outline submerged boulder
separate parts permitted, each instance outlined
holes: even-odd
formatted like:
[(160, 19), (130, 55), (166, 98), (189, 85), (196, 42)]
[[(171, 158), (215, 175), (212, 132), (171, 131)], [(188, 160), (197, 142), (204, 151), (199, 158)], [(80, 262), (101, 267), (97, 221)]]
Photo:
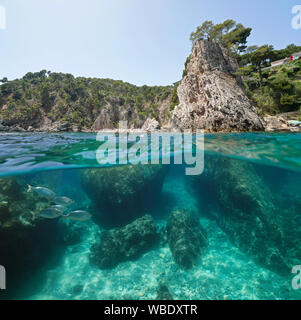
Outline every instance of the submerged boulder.
[(47, 173), (26, 175), (15, 178), (9, 177), (0, 179), (0, 264), (6, 268), (7, 274), (7, 289), (0, 294), (6, 299), (17, 299), (19, 296), (24, 297), (24, 292), (29, 295), (34, 294), (35, 287), (30, 284), (36, 277), (43, 278), (45, 275), (45, 266), (58, 260), (58, 253), (62, 252), (61, 248), (80, 242), (84, 230), (82, 226), (78, 225), (69, 225), (58, 223), (58, 219), (47, 219), (35, 217), (33, 213), (37, 213), (50, 206), (48, 200), (34, 192), (27, 192), (27, 183), (37, 185), (45, 179), (49, 183), (41, 184), (51, 188), (60, 181), (59, 176), (53, 173), (50, 177)]
[(92, 210), (94, 213), (93, 217), (96, 223), (112, 226), (118, 226), (126, 224), (149, 211), (152, 207), (158, 203), (164, 178), (165, 177), (167, 168), (161, 165), (128, 165), (119, 167), (91, 169), (83, 170), (81, 177), (82, 187), (92, 201)]
[(16, 179), (3, 178), (1, 179), (0, 180), (0, 192), (2, 199), (7, 198), (5, 197), (12, 199), (17, 199), (21, 197), (22, 192), (20, 184), (18, 183)]
[(168, 218), (166, 230), (167, 230), (167, 237), (169, 246), (175, 261), (180, 267), (185, 268), (191, 268), (199, 256), (202, 249), (206, 246), (207, 242), (205, 232), (201, 226), (199, 221), (197, 217), (189, 211), (185, 210), (177, 210), (172, 213)]
[[(202, 176), (198, 176), (190, 177), (191, 186), (196, 196), (202, 199), (203, 197), (203, 202), (213, 202), (213, 209), (211, 214), (216, 220), (218, 225), (229, 237), (233, 244), (253, 258), (255, 262), (281, 274), (287, 274), (289, 270), (286, 260), (286, 251), (283, 236), (276, 219), (276, 213), (272, 194), (262, 178), (258, 174), (254, 168), (253, 164), (248, 162), (222, 157), (207, 156), (205, 159), (205, 170)], [(210, 190), (210, 197), (205, 191)]]
[(10, 211), (7, 203), (3, 202), (0, 202), (0, 224), (5, 223), (8, 219), (9, 221), (10, 215)]
[(157, 231), (157, 227), (152, 217), (146, 215), (125, 226), (125, 227), (103, 231), (100, 236), (99, 242), (92, 246), (91, 250), (90, 259), (91, 263), (97, 266), (101, 269), (108, 269), (116, 267), (120, 263), (125, 261), (137, 259), (143, 254), (153, 248), (159, 242), (159, 234)]
[(19, 292), (30, 280), (35, 275), (39, 272), (56, 246), (57, 228), (58, 226), (57, 221), (44, 219), (34, 219), (32, 212), (40, 211), (49, 205), (45, 200), (33, 193), (27, 193), (27, 187), (15, 178), (0, 178), (0, 264), (6, 268), (7, 274), (7, 289), (3, 292), (5, 298), (16, 298)]

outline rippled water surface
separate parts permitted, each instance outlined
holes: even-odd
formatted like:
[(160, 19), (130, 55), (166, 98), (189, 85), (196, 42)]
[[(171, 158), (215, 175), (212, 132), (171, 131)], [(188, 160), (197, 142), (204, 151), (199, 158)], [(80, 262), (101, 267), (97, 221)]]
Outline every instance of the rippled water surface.
[[(55, 168), (61, 168), (99, 166), (96, 160), (95, 153), (100, 144), (96, 139), (96, 134), (90, 133), (72, 133), (58, 134), (36, 133), (32, 134), (9, 133), (0, 135), (0, 175), (3, 176), (12, 174), (28, 172), (43, 168), (47, 170)], [(245, 160), (250, 160), (262, 164), (273, 165), (298, 171), (301, 170), (301, 134), (281, 134), (251, 133), (245, 133), (241, 134), (227, 134), (205, 135), (205, 149), (207, 153), (212, 153), (239, 158)]]

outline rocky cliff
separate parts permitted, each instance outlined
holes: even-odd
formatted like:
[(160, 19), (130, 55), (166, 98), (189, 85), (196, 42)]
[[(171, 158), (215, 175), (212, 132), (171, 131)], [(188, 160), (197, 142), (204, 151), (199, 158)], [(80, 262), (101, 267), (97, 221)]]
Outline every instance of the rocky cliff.
[(217, 43), (204, 40), (200, 40), (195, 45), (192, 51), (189, 62), (186, 68), (186, 74), (178, 88), (179, 105), (174, 108), (171, 121), (173, 127), (180, 129), (203, 129), (211, 132), (224, 131), (251, 131), (264, 130), (263, 125), (254, 108), (244, 92), (243, 85), (241, 78), (235, 75), (238, 67), (237, 63), (228, 53), (228, 52)]

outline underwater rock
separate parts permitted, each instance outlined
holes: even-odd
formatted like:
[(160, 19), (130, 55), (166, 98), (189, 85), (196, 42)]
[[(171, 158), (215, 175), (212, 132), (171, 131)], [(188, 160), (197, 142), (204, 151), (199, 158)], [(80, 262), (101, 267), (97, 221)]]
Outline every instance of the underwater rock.
[(43, 209), (48, 205), (47, 201), (32, 193), (27, 193), (27, 189), (26, 184), (22, 185), (16, 178), (0, 178), (0, 185), (0, 265), (6, 266), (7, 274), (7, 282), (9, 285), (4, 293), (6, 297), (15, 297), (21, 289), (34, 275), (40, 271), (44, 264), (49, 258), (52, 251), (56, 248), (57, 222), (52, 220), (40, 219), (34, 219), (32, 213)]
[[(205, 202), (213, 202), (214, 209), (211, 214), (219, 226), (229, 237), (233, 244), (253, 258), (255, 262), (268, 268), (271, 270), (280, 274), (287, 274), (289, 271), (285, 257), (286, 253), (282, 232), (277, 223), (274, 202), (271, 192), (254, 168), (253, 164), (243, 161), (221, 157), (206, 156), (205, 161), (205, 170), (202, 176), (189, 177), (195, 195)], [(209, 198), (205, 191), (208, 187), (211, 193)]]
[(2, 194), (4, 196), (9, 197), (15, 199), (20, 198), (21, 194), (21, 188), (16, 179), (10, 179), (0, 178), (0, 194)]
[(109, 230), (103, 231), (100, 236), (99, 242), (91, 247), (90, 262), (102, 269), (110, 269), (116, 267), (119, 263), (136, 259), (140, 256), (154, 247), (159, 242), (159, 235), (157, 231), (157, 227), (151, 216), (146, 215), (123, 227)]
[(189, 211), (185, 210), (176, 210), (169, 216), (166, 227), (168, 243), (173, 256), (176, 263), (181, 267), (187, 269), (192, 268), (194, 263), (207, 243), (205, 230), (203, 230), (197, 217)]
[[(288, 261), (291, 266), (299, 265), (301, 260), (301, 248), (300, 244), (301, 234), (301, 212), (300, 210), (301, 206), (300, 179), (296, 178), (296, 174), (294, 171), (282, 170), (278, 168), (270, 168), (262, 167), (260, 173), (269, 185), (275, 195), (275, 203), (277, 212), (276, 219), (282, 233), (287, 253)], [(281, 184), (275, 183), (275, 180), (281, 181)], [(267, 178), (270, 177), (270, 180)]]
[(166, 174), (166, 167), (161, 165), (128, 165), (110, 168), (88, 169), (81, 172), (81, 180), (83, 188), (93, 203), (93, 207), (91, 210), (93, 213), (93, 219), (98, 223), (110, 226), (119, 226), (124, 225), (132, 221), (136, 218), (146, 213), (158, 203), (164, 178)]
[(10, 215), (9, 208), (7, 203), (4, 203), (0, 202), (0, 222), (1, 224), (8, 220)]
[(174, 300), (172, 295), (170, 291), (168, 286), (165, 281), (161, 280), (160, 279), (159, 284), (157, 290), (157, 296), (156, 300)]

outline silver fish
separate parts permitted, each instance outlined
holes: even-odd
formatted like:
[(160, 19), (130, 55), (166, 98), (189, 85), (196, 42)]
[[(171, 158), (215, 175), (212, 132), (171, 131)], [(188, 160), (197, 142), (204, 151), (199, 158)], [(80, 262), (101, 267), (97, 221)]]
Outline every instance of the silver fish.
[(71, 212), (64, 216), (63, 219), (69, 218), (71, 220), (84, 222), (83, 221), (89, 220), (92, 217), (91, 214), (86, 211), (78, 210)]
[(43, 187), (33, 187), (29, 185), (28, 184), (28, 188), (27, 192), (29, 192), (33, 191), (40, 195), (41, 195), (49, 199), (52, 199), (56, 197), (56, 194), (51, 190), (47, 188)]
[(50, 207), (50, 208), (45, 209), (35, 215), (39, 216), (37, 217), (41, 217), (49, 219), (54, 219), (59, 217), (63, 215), (61, 211), (55, 208)]
[(72, 204), (73, 203), (75, 202), (71, 199), (67, 197), (63, 196), (61, 197), (57, 197), (52, 201), (58, 205), (68, 206)]
[(50, 207), (58, 210), (62, 212), (64, 212), (68, 209), (64, 206), (62, 205), (53, 205)]

